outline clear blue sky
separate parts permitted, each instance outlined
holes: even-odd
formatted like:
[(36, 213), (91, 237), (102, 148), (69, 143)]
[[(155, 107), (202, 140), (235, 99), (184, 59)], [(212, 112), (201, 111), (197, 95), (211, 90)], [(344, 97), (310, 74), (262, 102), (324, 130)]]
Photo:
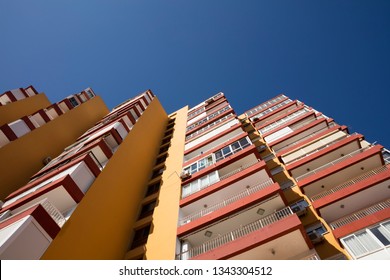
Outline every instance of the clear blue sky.
[(248, 1), (174, 0), (154, 1), (140, 0), (82, 1), (0, 0), (0, 92), (33, 84), (38, 91), (45, 92), (52, 103), (90, 86), (104, 99), (109, 108), (149, 88), (157, 95), (168, 113), (187, 105), (193, 106), (219, 91), (223, 91), (238, 114), (281, 93), (300, 100), (335, 119), (338, 123), (348, 125), (351, 132), (364, 133), (368, 141), (376, 141), (390, 148), (390, 132), (388, 118), (390, 78), (390, 1), (313, 1)]

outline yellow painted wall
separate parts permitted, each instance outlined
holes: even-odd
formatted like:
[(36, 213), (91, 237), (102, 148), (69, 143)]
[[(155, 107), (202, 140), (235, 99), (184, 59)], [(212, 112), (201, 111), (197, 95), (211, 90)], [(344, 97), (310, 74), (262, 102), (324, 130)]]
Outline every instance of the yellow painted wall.
[(181, 189), (181, 180), (179, 176), (182, 170), (183, 159), (187, 119), (188, 107), (185, 107), (176, 112), (176, 117), (173, 137), (171, 140), (171, 145), (168, 151), (168, 156), (165, 162), (166, 169), (162, 175), (162, 183), (159, 194), (157, 207), (154, 209), (153, 218), (153, 231), (149, 236), (146, 246), (146, 259), (151, 260), (175, 260), (176, 236), (178, 221), (178, 214)]
[(127, 251), (129, 243), (133, 234), (133, 227), (138, 215), (140, 203), (145, 194), (145, 189), (148, 183), (168, 120), (167, 116), (156, 96), (119, 147), (102, 172), (95, 181), (68, 221), (43, 255), (42, 259), (123, 259)]
[(29, 115), (39, 110), (47, 107), (51, 105), (50, 101), (47, 98), (45, 94), (42, 93), (14, 102), (8, 104), (4, 106), (0, 106), (0, 126), (4, 124), (12, 122), (24, 116)]
[(83, 133), (110, 111), (108, 109), (100, 97), (96, 97), (82, 104), (40, 127), (0, 148), (0, 159), (1, 163), (0, 174), (0, 199), (3, 199), (11, 193), (27, 183), (30, 177), (40, 170), (44, 166), (42, 160), (48, 156), (55, 157), (62, 152), (65, 147), (71, 144)]

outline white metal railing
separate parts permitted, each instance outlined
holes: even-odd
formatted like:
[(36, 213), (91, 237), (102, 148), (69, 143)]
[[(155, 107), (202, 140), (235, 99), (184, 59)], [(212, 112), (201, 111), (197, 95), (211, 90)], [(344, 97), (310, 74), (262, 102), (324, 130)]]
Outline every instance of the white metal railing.
[(294, 214), (289, 206), (278, 211), (263, 218), (248, 224), (229, 232), (217, 237), (198, 246), (192, 248), (175, 256), (177, 260), (185, 259), (189, 259), (224, 245), (230, 242), (240, 238), (249, 234), (253, 232), (261, 229), (269, 225), (277, 222), (282, 219)]
[[(321, 132), (326, 130), (336, 125), (333, 121), (332, 123), (331, 123), (327, 126), (313, 132), (308, 135), (301, 138), (300, 138), (294, 142), (286, 145), (279, 148), (275, 149), (274, 150), (275, 153), (280, 152), (290, 147), (291, 146), (295, 145), (304, 141), (307, 139), (312, 138), (316, 136)], [(298, 127), (294, 128), (297, 129), (297, 128)]]
[[(206, 154), (210, 151), (214, 149), (215, 149), (216, 145), (217, 146), (221, 144), (215, 144), (214, 146), (209, 148), (210, 149), (203, 150), (202, 148), (202, 153), (205, 154)], [(223, 140), (223, 143), (226, 143), (233, 139), (237, 137), (237, 135), (232, 136), (234, 137), (227, 138)], [(193, 158), (199, 155), (195, 155), (193, 156), (192, 156), (188, 158), (187, 159), (185, 155), (184, 158), (184, 163), (188, 162), (189, 161)], [(218, 140), (220, 140), (219, 138)]]
[(358, 211), (347, 216), (341, 218), (331, 223), (330, 222), (330, 226), (333, 230), (363, 218), (385, 209), (390, 208), (390, 199), (386, 199), (388, 200), (383, 201), (371, 206), (364, 209)]
[(220, 115), (226, 111), (232, 108), (231, 107), (230, 105), (225, 105), (225, 107), (224, 107), (202, 119), (194, 123), (187, 127), (187, 132), (194, 129), (198, 126)]
[(318, 172), (330, 167), (347, 159), (353, 157), (358, 154), (363, 152), (371, 148), (373, 146), (367, 146), (369, 147), (362, 148), (357, 150), (338, 159), (321, 166), (315, 169), (300, 176), (296, 177), (296, 181), (299, 181), (314, 174), (318, 173)]
[(318, 254), (317, 253), (313, 253), (301, 259), (302, 260), (321, 260)]
[(229, 118), (231, 118), (233, 117), (233, 113), (231, 113), (211, 123), (206, 126), (201, 128), (202, 129), (197, 130), (194, 132), (188, 135), (187, 135), (185, 140), (187, 141), (196, 136), (203, 133), (204, 132), (210, 129), (216, 125), (220, 123)]
[(260, 159), (256, 159), (256, 160), (250, 162), (241, 166), (241, 167), (230, 172), (220, 177), (220, 181), (232, 176), (242, 171), (243, 170), (248, 168), (256, 164), (260, 161)]
[[(219, 178), (218, 180), (210, 184), (207, 184), (199, 187), (194, 190), (192, 190), (185, 194), (182, 194), (182, 198), (184, 198), (197, 192), (204, 189), (209, 187), (217, 183), (234, 175), (242, 171), (243, 170), (248, 168), (256, 164), (260, 161), (258, 158), (257, 160), (249, 162), (249, 163), (243, 165), (239, 168), (232, 171), (220, 177)], [(188, 185), (186, 185), (181, 188), (183, 188)]]
[(180, 226), (186, 224), (202, 217), (215, 211), (233, 203), (243, 198), (251, 195), (273, 184), (273, 181), (270, 177), (268, 180), (246, 189), (246, 190), (241, 192), (222, 201), (207, 208), (200, 210), (185, 217), (181, 219), (180, 218), (179, 224)]
[(250, 118), (252, 122), (255, 118), (260, 118), (278, 109), (283, 106), (292, 102), (292, 100), (290, 99), (288, 99), (284, 101), (274, 106), (273, 106), (266, 110)]
[(282, 95), (278, 97), (269, 101), (265, 102), (254, 108), (250, 110), (245, 113), (246, 115), (247, 116), (251, 115), (262, 110), (275, 103), (287, 97), (284, 95)]
[(329, 190), (325, 191), (322, 192), (311, 197), (311, 201), (315, 201), (322, 198), (339, 191), (350, 186), (376, 175), (389, 170), (386, 165), (385, 165), (365, 173), (345, 182)]
[(47, 212), (58, 225), (61, 228), (66, 221), (66, 220), (59, 210), (52, 204), (50, 203), (48, 199), (44, 199), (44, 200), (40, 202), (40, 203)]
[(294, 119), (308, 112), (308, 110), (304, 108), (285, 117), (270, 124), (259, 130), (260, 133), (263, 134), (266, 132), (274, 129), (281, 126), (289, 121)]
[(320, 151), (342, 140), (349, 137), (357, 135), (357, 133), (352, 133), (354, 134), (348, 134), (344, 135), (337, 139), (328, 143), (323, 141), (323, 139), (320, 139), (318, 142), (322, 143), (323, 145), (314, 150), (312, 150), (307, 152), (306, 153), (304, 148), (297, 150), (294, 152), (300, 151), (304, 153), (302, 155), (287, 163), (285, 164), (290, 164), (298, 161), (304, 158)]

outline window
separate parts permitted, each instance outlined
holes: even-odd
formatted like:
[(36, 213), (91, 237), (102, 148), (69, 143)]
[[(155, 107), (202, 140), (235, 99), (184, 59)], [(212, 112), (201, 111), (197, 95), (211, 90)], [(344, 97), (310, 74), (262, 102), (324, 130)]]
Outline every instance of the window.
[(167, 155), (163, 155), (163, 156), (158, 157), (156, 161), (156, 165), (158, 165), (164, 162), (165, 162), (165, 161), (167, 157)]
[(340, 241), (352, 256), (356, 259), (362, 258), (364, 256), (379, 250), (382, 250), (390, 245), (390, 221), (388, 221), (378, 225), (353, 234), (343, 238)]
[(94, 92), (93, 94), (92, 90), (88, 89), (85, 91), (89, 98), (95, 97), (94, 96)]
[(211, 155), (208, 156), (196, 162), (185, 168), (184, 167), (184, 171), (190, 173), (188, 174), (193, 174), (203, 169), (212, 164), (213, 164), (213, 156)]
[(151, 185), (149, 185), (146, 193), (146, 196), (148, 196), (158, 192), (160, 189), (160, 182), (156, 182), (158, 183), (155, 183)]
[(151, 224), (150, 224), (146, 226), (135, 231), (135, 232), (132, 244), (130, 249), (134, 249), (135, 248), (143, 245), (146, 244), (151, 228)]
[(155, 206), (156, 206), (156, 200), (154, 200), (142, 206), (141, 211), (139, 216), (139, 220), (140, 219), (144, 218), (153, 214)]
[(182, 187), (182, 198), (183, 198), (192, 194), (213, 184), (218, 181), (219, 181), (219, 176), (217, 171), (214, 171), (204, 176), (199, 179), (192, 182)]
[(153, 171), (151, 178), (152, 179), (156, 178), (162, 174), (164, 172), (165, 168), (165, 167), (158, 169)]
[(245, 137), (219, 150), (214, 153), (215, 155), (216, 162), (217, 162), (241, 150), (250, 145), (250, 143), (247, 137)]
[(79, 105), (77, 101), (74, 97), (70, 97), (69, 100), (73, 107), (75, 107)]

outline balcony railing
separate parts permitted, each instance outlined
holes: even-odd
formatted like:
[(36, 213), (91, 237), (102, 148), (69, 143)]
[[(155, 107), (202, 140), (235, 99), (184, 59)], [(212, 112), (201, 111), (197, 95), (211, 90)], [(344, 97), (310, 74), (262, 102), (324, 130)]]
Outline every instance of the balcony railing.
[(231, 118), (234, 116), (233, 113), (231, 113), (211, 123), (204, 127), (203, 127), (188, 135), (187, 135), (185, 140), (187, 141), (196, 136), (203, 133), (218, 124), (229, 118)]
[[(277, 153), (282, 151), (288, 148), (304, 141), (310, 138), (312, 138), (319, 134), (319, 133), (328, 129), (336, 125), (333, 121), (332, 123), (331, 123), (327, 126), (320, 129), (308, 135), (301, 138), (300, 138), (294, 142), (286, 145), (277, 149), (274, 149), (274, 152)], [(297, 127), (296, 126), (294, 130), (295, 130), (302, 126)], [(305, 124), (306, 126), (306, 123)]]
[(59, 210), (52, 204), (50, 203), (48, 199), (45, 199), (39, 203), (43, 206), (43, 207), (58, 225), (60, 227), (62, 227), (66, 220)]
[(268, 114), (285, 105), (292, 102), (292, 100), (290, 99), (288, 99), (284, 101), (264, 111), (252, 117), (251, 118), (252, 122), (255, 118), (260, 118)]
[(224, 175), (219, 177), (219, 179), (215, 182), (211, 184), (206, 184), (208, 185), (201, 186), (193, 191), (192, 190), (188, 193), (185, 196), (183, 193), (182, 198), (184, 198), (192, 194), (209, 187), (215, 184), (232, 176), (256, 164), (261, 160), (257, 159), (257, 160), (249, 162), (249, 163), (243, 165), (239, 168), (232, 171)]
[(243, 198), (251, 195), (273, 184), (273, 182), (271, 178), (269, 178), (269, 179), (263, 182), (252, 187), (246, 189), (246, 190), (235, 195), (218, 203), (207, 208), (196, 212), (183, 218), (179, 221), (179, 225), (183, 225), (193, 221), (224, 207), (233, 203)]
[[(357, 133), (355, 133), (351, 134), (345, 135), (333, 141), (327, 143), (323, 143), (324, 145), (319, 147), (316, 149), (306, 153), (304, 148), (302, 148), (296, 151), (303, 151), (301, 152), (305, 153), (286, 164), (290, 164), (300, 160), (303, 158), (304, 158), (320, 151), (342, 140), (349, 137), (357, 135)], [(319, 142), (323, 142), (323, 140), (319, 140)]]
[(289, 206), (280, 210), (261, 219), (255, 221), (218, 237), (202, 244), (198, 246), (192, 248), (180, 254), (176, 255), (176, 259), (181, 260), (185, 259), (189, 259), (207, 252), (214, 249), (222, 246), (230, 242), (245, 236), (251, 233), (261, 229), (282, 219), (286, 217), (290, 216), (294, 214)]
[(296, 181), (300, 181), (301, 180), (317, 173), (321, 171), (337, 164), (345, 160), (353, 157), (358, 154), (362, 153), (367, 150), (371, 148), (373, 146), (367, 146), (369, 147), (362, 148), (344, 156), (339, 158), (339, 159), (333, 161), (319, 167), (315, 169), (300, 176), (296, 177)]
[(315, 201), (322, 198), (332, 194), (357, 183), (379, 174), (388, 170), (387, 166), (382, 166), (378, 168), (365, 173), (352, 179), (341, 184), (331, 189), (320, 193), (311, 197), (311, 201)]
[(321, 260), (318, 254), (317, 253), (313, 253), (301, 259), (302, 260)]
[(305, 108), (295, 112), (281, 119), (270, 124), (259, 130), (260, 133), (263, 134), (276, 128), (281, 126), (290, 121), (308, 112), (309, 111)]
[(287, 97), (284, 95), (282, 95), (276, 98), (266, 102), (250, 110), (245, 113), (247, 116), (251, 115), (262, 110), (279, 101)]
[(196, 128), (196, 127), (201, 125), (206, 122), (210, 121), (210, 120), (215, 118), (223, 113), (228, 110), (232, 108), (231, 107), (230, 105), (226, 105), (224, 108), (220, 109), (219, 110), (196, 122), (187, 127), (187, 132)]
[(370, 215), (374, 214), (385, 209), (390, 208), (390, 199), (386, 199), (388, 200), (383, 201), (371, 206), (344, 217), (341, 218), (331, 223), (330, 222), (330, 226), (333, 230), (351, 223)]

